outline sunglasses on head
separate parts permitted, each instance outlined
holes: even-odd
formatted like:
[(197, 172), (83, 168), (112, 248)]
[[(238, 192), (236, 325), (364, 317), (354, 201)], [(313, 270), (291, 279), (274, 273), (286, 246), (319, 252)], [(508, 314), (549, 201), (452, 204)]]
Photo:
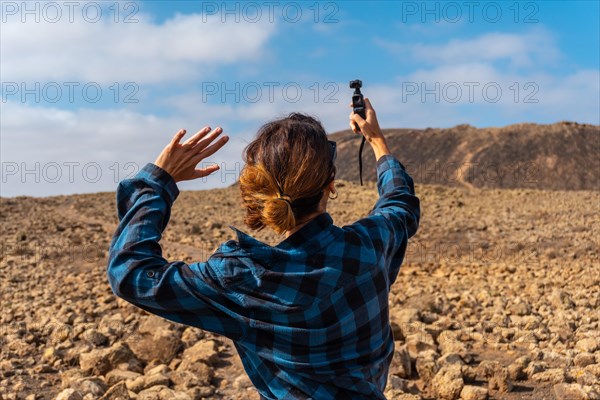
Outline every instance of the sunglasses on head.
[(330, 152), (332, 161), (335, 162), (337, 154), (336, 147), (336, 142), (334, 141), (328, 140), (328, 141), (330, 148)]

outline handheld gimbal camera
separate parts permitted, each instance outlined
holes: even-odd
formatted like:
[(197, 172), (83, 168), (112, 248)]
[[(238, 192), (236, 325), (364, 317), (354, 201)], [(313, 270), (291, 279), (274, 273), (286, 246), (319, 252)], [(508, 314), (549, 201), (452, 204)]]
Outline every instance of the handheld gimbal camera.
[[(360, 90), (362, 86), (362, 80), (354, 80), (349, 82), (349, 88), (355, 89), (352, 98), (352, 104), (354, 113), (358, 114), (364, 119), (366, 119), (364, 98)], [(356, 128), (360, 133), (360, 127), (355, 124)]]
[[(349, 87), (355, 90), (352, 97), (352, 105), (354, 113), (359, 115), (366, 120), (366, 116), (364, 99), (363, 95), (360, 90), (362, 86), (362, 81), (357, 79), (349, 82)], [(365, 137), (366, 136), (362, 135), (362, 140), (360, 145), (359, 154), (359, 173), (361, 187), (363, 183), (362, 178), (362, 153), (365, 141)], [(354, 124), (357, 132), (361, 132), (359, 127), (355, 122)]]

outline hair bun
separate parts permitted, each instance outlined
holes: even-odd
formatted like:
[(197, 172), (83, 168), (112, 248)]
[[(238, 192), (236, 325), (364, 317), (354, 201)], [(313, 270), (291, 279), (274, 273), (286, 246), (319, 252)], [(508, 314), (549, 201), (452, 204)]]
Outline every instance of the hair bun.
[(287, 202), (292, 208), (293, 206), (293, 201), (290, 196), (286, 194), (278, 193), (276, 198), (277, 200), (281, 200)]
[(286, 195), (282, 195), (278, 194), (265, 203), (262, 214), (263, 219), (266, 224), (272, 226), (277, 227), (277, 233), (282, 233), (295, 227), (296, 223), (296, 219), (292, 207), (292, 202), (290, 197)]

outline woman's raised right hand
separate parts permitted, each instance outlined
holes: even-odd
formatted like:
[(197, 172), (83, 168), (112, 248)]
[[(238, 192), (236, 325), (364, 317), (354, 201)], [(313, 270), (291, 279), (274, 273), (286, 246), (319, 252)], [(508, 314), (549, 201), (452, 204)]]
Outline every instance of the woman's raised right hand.
[[(367, 141), (371, 142), (375, 138), (384, 138), (380, 128), (377, 120), (376, 113), (371, 104), (369, 98), (364, 98), (365, 108), (366, 120), (362, 118), (359, 114), (357, 114), (352, 111), (349, 117), (350, 119), (350, 125), (353, 131), (358, 134), (363, 134), (367, 140)], [(360, 132), (356, 128), (356, 124), (360, 128)], [(350, 106), (352, 107), (352, 103)]]
[[(383, 153), (389, 154), (386, 142), (378, 122), (375, 111), (371, 104), (369, 99), (364, 97), (366, 120), (352, 111), (349, 117), (350, 119), (350, 124), (352, 131), (358, 134), (362, 134), (375, 150), (377, 159)], [(356, 124), (360, 128), (360, 132), (356, 128)], [(353, 107), (351, 103), (349, 107)]]

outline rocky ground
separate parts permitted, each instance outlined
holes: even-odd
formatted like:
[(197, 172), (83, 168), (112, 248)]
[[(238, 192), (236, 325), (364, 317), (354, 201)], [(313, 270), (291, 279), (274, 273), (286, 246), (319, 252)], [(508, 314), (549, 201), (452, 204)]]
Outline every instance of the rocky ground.
[[(388, 399), (600, 399), (600, 350), (599, 319), (600, 299), (600, 192), (573, 192), (417, 186), (424, 213), (419, 233), (410, 244), (407, 256), (390, 297), (392, 324), (396, 341), (396, 352), (386, 393)], [(114, 192), (71, 196), (0, 199), (1, 240), (0, 279), (2, 309), (0, 331), (0, 399), (255, 399), (259, 398), (244, 372), (231, 342), (221, 337), (154, 317), (113, 296), (106, 279), (106, 252), (116, 225)], [(218, 244), (234, 236), (226, 225), (232, 224), (244, 230), (237, 187), (209, 191), (183, 192), (177, 201), (162, 244), (167, 259), (205, 260)], [(340, 181), (339, 198), (329, 204), (336, 225), (349, 224), (370, 210), (377, 196), (373, 182), (362, 187)], [(255, 236), (274, 245), (280, 239), (266, 231)]]

